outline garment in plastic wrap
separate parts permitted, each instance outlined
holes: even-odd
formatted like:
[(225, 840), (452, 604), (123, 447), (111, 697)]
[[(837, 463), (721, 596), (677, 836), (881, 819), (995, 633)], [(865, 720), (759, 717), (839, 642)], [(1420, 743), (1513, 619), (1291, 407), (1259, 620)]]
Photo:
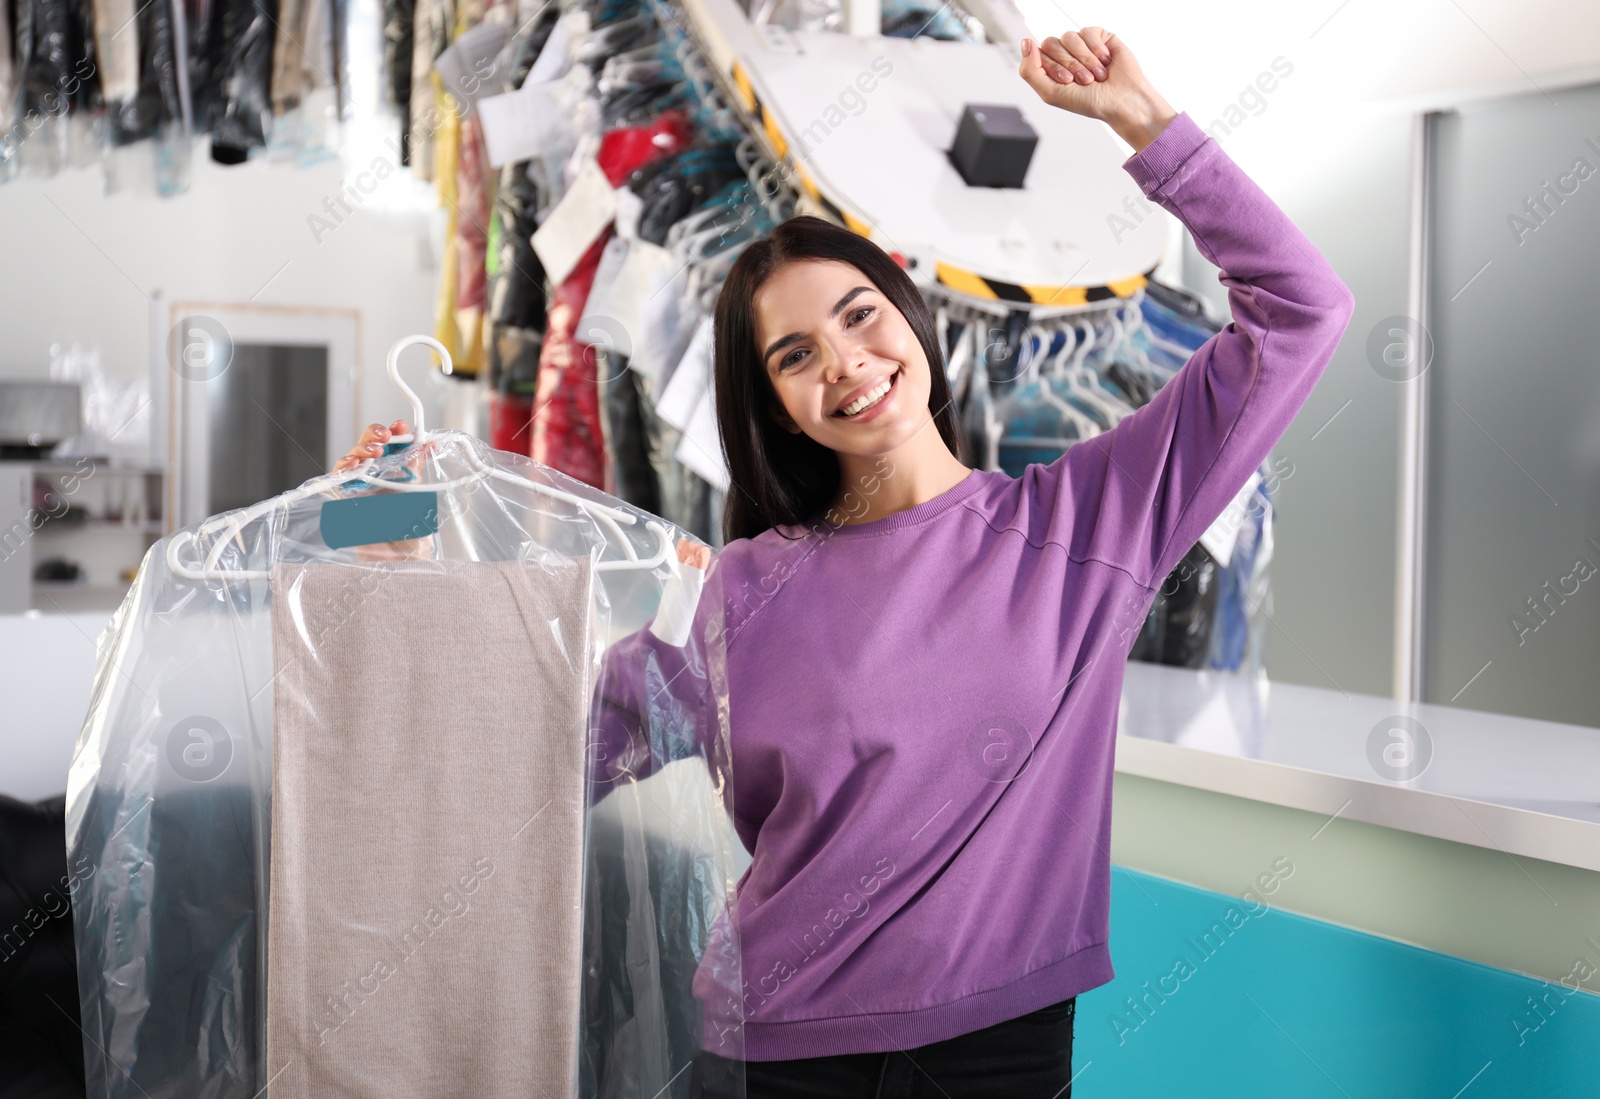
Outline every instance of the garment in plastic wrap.
[[(559, 472), (452, 430), (433, 432), (357, 474), (333, 475), (163, 537), (148, 552), (131, 589), (100, 638), (93, 694), (68, 777), (66, 836), (69, 862), (88, 868), (72, 905), (89, 1099), (184, 1096), (249, 1099), (271, 1094), (452, 1095), (472, 1071), (470, 1094), (496, 1094), (534, 1054), (494, 1048), (480, 1026), (496, 1004), (542, 1015), (547, 1059), (569, 1085), (549, 1097), (686, 1096), (707, 1000), (736, 1001), (741, 987), (736, 939), (726, 933), (739, 847), (733, 828), (722, 595), (705, 547), (683, 531)], [(504, 808), (469, 796), (476, 783), (518, 784), (542, 760), (543, 805), (527, 806), (527, 831), (550, 839), (567, 873), (557, 897), (529, 879), (517, 885)], [(289, 1003), (311, 1012), (323, 1076), (286, 1091), (274, 1024)], [(527, 937), (487, 937), (499, 918), (540, 915), (563, 935), (560, 963), (489, 963)], [(455, 1055), (427, 1058), (412, 1043), (384, 1044), (408, 1012)], [(491, 614), (458, 594), (464, 577), (494, 577), (504, 590)], [(449, 987), (417, 977), (429, 950), (451, 961)], [(435, 866), (469, 852), (490, 857), (435, 881)], [(547, 659), (540, 677), (524, 657), (536, 631)], [(442, 721), (436, 697), (460, 699), (461, 723)], [(565, 1024), (539, 989), (564, 988)], [(556, 702), (554, 711), (521, 704), (529, 694)], [(722, 1045), (742, 1054), (736, 1031)]]
[(1218, 589), (1218, 563), (1202, 545), (1196, 543), (1170, 573), (1157, 593), (1130, 654), (1130, 659), (1189, 668), (1206, 668), (1211, 645), (1211, 635), (1217, 615)]
[(139, 59), (137, 90), (132, 97), (107, 104), (112, 144), (124, 145), (155, 136), (182, 117), (170, 4), (146, 3), (137, 7), (131, 27), (137, 36)]
[[(208, 106), (203, 126), (212, 134), (211, 149), (213, 160), (230, 165), (246, 160), (251, 150), (267, 145), (273, 112), (272, 85), (275, 47), (280, 48), (278, 24), (274, 20), (275, 0), (214, 0), (215, 37), (214, 54), (216, 93)], [(305, 48), (316, 50), (314, 43)]]
[(1208, 665), (1213, 668), (1255, 675), (1263, 674), (1263, 639), (1271, 610), (1269, 574), (1273, 550), (1273, 508), (1269, 479), (1265, 477), (1251, 498), (1245, 520), (1240, 526), (1228, 565), (1219, 569), (1217, 591), (1218, 619), (1213, 630)]
[(410, 165), (410, 135), (409, 120), (412, 89), (412, 64), (414, 48), (413, 25), (416, 4), (415, 0), (383, 0), (383, 64), (385, 101), (395, 106), (401, 122), (401, 166)]

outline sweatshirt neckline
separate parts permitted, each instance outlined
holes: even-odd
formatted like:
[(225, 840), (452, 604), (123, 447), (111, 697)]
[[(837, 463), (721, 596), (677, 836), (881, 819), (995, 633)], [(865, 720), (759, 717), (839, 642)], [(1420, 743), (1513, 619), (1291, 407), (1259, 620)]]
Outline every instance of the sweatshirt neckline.
[(960, 482), (940, 494), (912, 507), (866, 522), (833, 526), (823, 523), (819, 514), (812, 526), (820, 526), (832, 537), (865, 537), (884, 534), (918, 525), (946, 512), (977, 491), (982, 485), (982, 471), (973, 467)]

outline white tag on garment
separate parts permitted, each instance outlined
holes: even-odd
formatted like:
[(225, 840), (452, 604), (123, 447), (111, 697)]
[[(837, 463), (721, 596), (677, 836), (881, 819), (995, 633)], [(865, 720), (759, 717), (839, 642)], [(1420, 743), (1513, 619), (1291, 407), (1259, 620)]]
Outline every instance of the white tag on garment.
[(650, 626), (651, 632), (666, 643), (680, 647), (687, 642), (702, 591), (709, 559), (709, 549), (684, 540), (678, 543), (677, 561), (665, 584), (660, 604)]
[[(644, 327), (640, 309), (653, 287), (660, 284), (660, 275), (673, 261), (672, 252), (643, 240), (627, 241), (617, 237), (607, 244), (578, 331), (578, 338), (583, 342), (613, 350), (631, 359), (648, 340), (646, 334), (660, 331)], [(608, 269), (614, 255), (621, 257)]]
[(614, 235), (603, 249), (583, 312), (574, 331), (574, 338), (580, 342), (627, 356), (632, 354), (633, 329), (626, 327), (611, 304), (611, 292), (624, 268), (631, 243)]
[(615, 213), (615, 192), (597, 161), (591, 156), (585, 159), (567, 192), (532, 236), (532, 243), (552, 286), (558, 287), (571, 273), (590, 246), (612, 221)]
[(687, 430), (696, 406), (710, 384), (713, 321), (711, 315), (702, 316), (680, 361), (672, 371), (663, 388), (658, 391), (657, 412), (667, 422), (680, 431)]
[(508, 74), (497, 68), (497, 57), (509, 37), (510, 29), (503, 24), (484, 22), (463, 32), (433, 62), (446, 92), (464, 106), (464, 117), (471, 117), (476, 103), (500, 91), (507, 82)]
[(1200, 537), (1200, 543), (1223, 568), (1229, 565), (1239, 531), (1249, 514), (1249, 502), (1262, 480), (1259, 470), (1252, 471), (1249, 479), (1222, 513)]
[(478, 99), (477, 110), (484, 133), (487, 156), (492, 167), (533, 159), (561, 146), (566, 119), (558, 106), (559, 85), (555, 83), (536, 83), (529, 81), (519, 90)]
[(558, 79), (566, 73), (571, 63), (567, 45), (575, 32), (580, 37), (588, 32), (589, 17), (587, 12), (574, 10), (563, 14), (557, 21), (525, 79), (527, 83), (550, 81)]
[(703, 392), (675, 450), (674, 456), (680, 463), (723, 493), (727, 493), (731, 479), (725, 463), (715, 414), (714, 389), (709, 387)]
[(686, 347), (685, 334), (680, 331), (679, 324), (687, 322), (680, 315), (689, 278), (687, 266), (680, 266), (670, 275), (660, 271), (653, 279), (640, 309), (641, 330), (656, 334), (635, 350), (629, 365), (649, 382), (649, 393), (658, 394), (670, 363), (666, 361), (680, 348)]
[(616, 189), (616, 230), (619, 237), (632, 241), (638, 239), (637, 232), (638, 223), (642, 212), (642, 199), (625, 185)]

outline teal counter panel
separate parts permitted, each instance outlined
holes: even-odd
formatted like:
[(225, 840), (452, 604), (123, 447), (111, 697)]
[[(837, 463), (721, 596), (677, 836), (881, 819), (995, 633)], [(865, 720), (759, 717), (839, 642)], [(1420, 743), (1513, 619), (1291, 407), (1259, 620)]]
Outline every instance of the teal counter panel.
[(1258, 1096), (1473, 1099), (1600, 1096), (1600, 999), (1589, 990), (1600, 988), (1600, 944), (1565, 982), (1550, 983), (1275, 909), (1263, 902), (1220, 894), (1118, 867), (1113, 874), (1111, 946), (1117, 977), (1109, 984), (1079, 997), (1075, 1037), (1073, 1094), (1079, 1098)]

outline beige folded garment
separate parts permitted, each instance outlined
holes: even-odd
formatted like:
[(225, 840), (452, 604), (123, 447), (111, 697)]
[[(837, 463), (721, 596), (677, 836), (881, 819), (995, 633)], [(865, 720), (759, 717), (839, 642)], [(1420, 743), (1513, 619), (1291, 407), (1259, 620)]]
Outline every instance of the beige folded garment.
[(591, 670), (592, 565), (580, 559), (555, 563), (410, 561), (387, 564), (278, 564), (271, 576), (275, 708), (267, 1001), (267, 1099), (440, 1099), (444, 1097), (568, 1099), (576, 1093), (580, 999), (584, 745)]

